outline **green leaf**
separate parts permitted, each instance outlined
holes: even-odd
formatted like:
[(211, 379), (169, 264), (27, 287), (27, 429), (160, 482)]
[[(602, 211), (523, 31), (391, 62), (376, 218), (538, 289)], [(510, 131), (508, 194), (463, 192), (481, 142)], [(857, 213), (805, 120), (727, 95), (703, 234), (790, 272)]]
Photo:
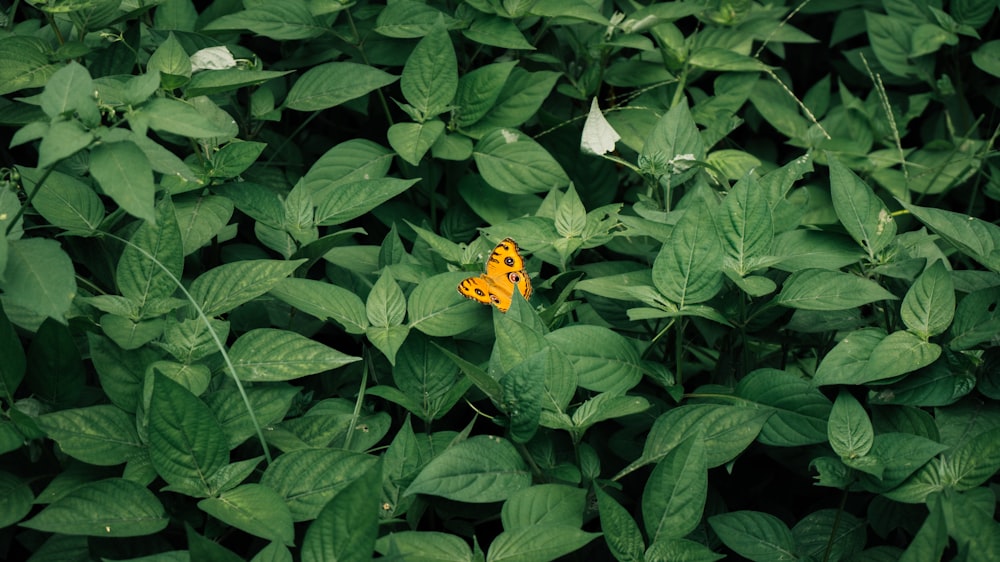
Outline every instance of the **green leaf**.
[(57, 408), (63, 408), (78, 404), (85, 384), (86, 375), (80, 354), (69, 328), (51, 317), (41, 323), (28, 349), (27, 360), (27, 386), (37, 398), (47, 402)]
[(145, 448), (138, 436), (134, 417), (111, 405), (97, 405), (84, 408), (57, 411), (38, 417), (36, 421), (49, 437), (58, 443), (61, 450), (71, 456), (88, 463), (100, 466), (111, 466), (123, 463), (144, 453)]
[(327, 190), (332, 190), (343, 184), (359, 182), (363, 180), (384, 178), (393, 160), (393, 152), (380, 145), (365, 139), (352, 139), (336, 145), (324, 153), (311, 167), (302, 179), (309, 192), (313, 194), (315, 200), (319, 201), (323, 199)]
[(703, 562), (713, 562), (725, 558), (725, 555), (715, 553), (707, 546), (689, 539), (667, 539), (662, 541), (654, 542), (646, 551), (643, 560), (679, 560)]
[(379, 69), (365, 65), (349, 62), (332, 62), (314, 67), (303, 74), (293, 85), (286, 98), (284, 104), (288, 108), (300, 111), (316, 111), (337, 106), (395, 82), (398, 78)]
[(26, 482), (14, 475), (4, 471), (0, 471), (0, 497), (5, 498), (0, 507), (0, 526), (7, 527), (18, 523), (31, 511), (34, 494)]
[(960, 251), (995, 272), (1000, 272), (1000, 227), (989, 222), (963, 214), (940, 209), (918, 206), (900, 202), (900, 204), (937, 234), (952, 244)]
[(457, 89), (454, 100), (453, 118), (460, 129), (469, 126), (483, 118), (497, 102), (504, 85), (517, 63), (515, 60), (481, 66), (465, 74), (459, 78)]
[(639, 167), (646, 173), (657, 178), (672, 176), (671, 183), (678, 184), (693, 174), (694, 168), (690, 167), (692, 162), (704, 161), (706, 152), (705, 147), (689, 109), (685, 103), (679, 103), (670, 108), (657, 122), (652, 131), (644, 141), (638, 160)]
[(314, 280), (298, 278), (284, 278), (270, 289), (270, 294), (296, 308), (323, 320), (331, 319), (342, 325), (347, 333), (362, 334), (369, 325), (365, 305), (356, 294), (336, 285)]
[(727, 265), (731, 262), (734, 269), (741, 277), (757, 269), (755, 261), (771, 253), (774, 236), (774, 225), (772, 213), (764, 192), (752, 176), (748, 176), (737, 184), (726, 198), (724, 206), (720, 209), (718, 225)]
[(476, 144), (473, 156), (483, 178), (490, 186), (502, 192), (514, 194), (524, 194), (541, 192), (568, 185), (569, 179), (565, 172), (549, 152), (531, 138), (516, 130), (500, 128), (488, 133)]
[(189, 56), (172, 31), (168, 36), (156, 49), (151, 56), (147, 64), (147, 73), (159, 73), (159, 81), (162, 81), (164, 87), (169, 90), (179, 87), (188, 82), (192, 75), (192, 65)]
[(46, 168), (52, 166), (58, 162), (73, 155), (90, 146), (94, 139), (94, 135), (89, 131), (85, 130), (78, 121), (56, 121), (49, 126), (39, 144), (39, 151), (38, 168)]
[(484, 14), (478, 14), (469, 26), (462, 30), (462, 34), (468, 39), (481, 44), (509, 49), (524, 50), (535, 50), (534, 46), (527, 40), (514, 22), (508, 19)]
[(118, 477), (82, 484), (51, 504), (30, 520), (21, 522), (22, 526), (44, 532), (101, 537), (130, 537), (152, 535), (166, 528), (169, 521), (161, 503), (149, 489), (135, 482)]
[(399, 0), (388, 4), (380, 11), (374, 28), (376, 32), (387, 37), (400, 38), (416, 38), (423, 37), (429, 33), (442, 22), (450, 30), (461, 23), (451, 16), (427, 4), (413, 0)]
[(842, 224), (855, 241), (865, 249), (870, 259), (875, 260), (877, 255), (893, 241), (897, 230), (895, 222), (886, 206), (864, 182), (832, 155), (829, 159), (831, 182), (831, 192), (834, 208)]
[(385, 557), (397, 556), (411, 562), (438, 562), (446, 560), (451, 561), (470, 561), (474, 559), (472, 551), (464, 539), (456, 535), (431, 531), (396, 531), (380, 537), (376, 542), (375, 550)]
[(694, 434), (676, 446), (659, 461), (647, 480), (642, 496), (642, 512), (647, 534), (652, 542), (668, 539), (682, 538), (699, 526), (707, 497), (708, 477), (704, 444), (700, 435)]
[(372, 558), (378, 533), (379, 497), (382, 467), (381, 462), (365, 472), (334, 496), (326, 505), (306, 531), (302, 546), (302, 562), (320, 562), (330, 560), (349, 562), (367, 562)]
[[(546, 335), (545, 340), (569, 358), (579, 378), (577, 383), (584, 388), (597, 392), (619, 391), (624, 392), (639, 383), (643, 373), (640, 350), (634, 342), (607, 328), (596, 326), (577, 324), (558, 329)], [(602, 342), (599, 346), (593, 342)]]
[(868, 382), (885, 379), (911, 372), (931, 364), (940, 356), (942, 350), (938, 344), (928, 342), (908, 331), (898, 331), (890, 334), (873, 349), (871, 357), (864, 370), (863, 382)]
[(934, 502), (928, 515), (915, 534), (912, 540), (903, 553), (898, 558), (899, 562), (919, 562), (923, 560), (938, 560), (942, 558), (948, 543), (947, 519), (938, 503)]
[(484, 116), (473, 124), (465, 127), (461, 130), (474, 138), (479, 138), (495, 129), (517, 127), (533, 117), (549, 95), (556, 82), (562, 74), (554, 71), (530, 72), (514, 67), (495, 102)]
[(871, 46), (878, 60), (890, 73), (903, 77), (916, 73), (917, 68), (910, 63), (908, 58), (913, 31), (913, 27), (905, 22), (891, 16), (865, 11), (866, 28)]
[(208, 498), (200, 501), (198, 507), (216, 519), (252, 535), (291, 546), (294, 541), (293, 521), (288, 508), (278, 493), (266, 485), (258, 484), (245, 484), (231, 490), (223, 492), (217, 497)]
[[(229, 449), (233, 449), (255, 435), (258, 426), (267, 426), (278, 423), (285, 417), (298, 393), (298, 388), (287, 385), (262, 385), (245, 389), (249, 408), (238, 390), (234, 386), (207, 393), (202, 397), (226, 432)], [(253, 410), (253, 419), (251, 415), (249, 410)]]
[(108, 339), (88, 331), (89, 354), (103, 390), (112, 403), (126, 412), (134, 413), (138, 406), (140, 392), (146, 367), (161, 357), (158, 353), (148, 348), (142, 348), (133, 351), (123, 350)]
[(774, 369), (757, 369), (739, 381), (735, 394), (745, 399), (774, 408), (774, 415), (768, 418), (757, 440), (767, 445), (791, 447), (825, 442), (827, 438), (827, 421), (832, 405), (829, 399), (807, 380), (787, 372)]
[(155, 220), (142, 223), (132, 236), (130, 244), (125, 246), (116, 271), (116, 281), (123, 296), (133, 302), (141, 310), (154, 301), (171, 296), (177, 289), (183, 266), (181, 235), (177, 224), (173, 206), (169, 197), (165, 197), (156, 208)]
[(69, 257), (55, 240), (38, 238), (28, 238), (19, 240), (10, 240), (6, 246), (8, 251), (6, 268), (3, 281), (0, 285), (4, 292), (5, 306), (13, 303), (41, 317), (49, 317), (63, 323), (77, 291), (77, 287), (73, 265)]
[[(979, 45), (977, 49), (971, 54), (971, 60), (976, 67), (985, 72), (996, 77), (1000, 77), (1000, 41), (995, 40), (985, 42)], [(988, 5), (984, 1), (982, 5)]]
[(531, 485), (530, 471), (517, 451), (509, 441), (495, 436), (479, 435), (453, 445), (431, 460), (419, 473), (407, 489), (404, 495), (425, 494), (438, 496), (457, 501), (472, 503), (486, 503), (505, 500), (513, 493)]
[(501, 511), (501, 519), (504, 529), (509, 531), (541, 524), (565, 524), (579, 527), (583, 525), (583, 515), (586, 508), (586, 491), (582, 489), (560, 484), (540, 484), (516, 492), (505, 502)]
[(60, 69), (60, 65), (49, 62), (51, 51), (46, 40), (30, 35), (6, 35), (0, 42), (0, 60), (6, 61), (4, 65), (0, 65), (0, 95), (4, 95), (24, 89), (41, 87), (46, 85), (51, 76)]
[(940, 334), (948, 328), (955, 314), (955, 301), (954, 284), (950, 273), (943, 261), (936, 261), (917, 278), (903, 299), (900, 316), (908, 328), (924, 339)]
[(810, 310), (845, 310), (881, 300), (893, 300), (897, 298), (875, 282), (847, 273), (817, 269), (804, 269), (796, 272), (785, 281), (782, 290), (776, 298), (777, 304), (791, 308)]
[(724, 544), (740, 555), (751, 560), (795, 560), (799, 558), (796, 553), (796, 547), (792, 533), (781, 520), (770, 514), (753, 511), (737, 511), (708, 517), (709, 524)]
[(276, 40), (288, 40), (311, 39), (329, 31), (312, 13), (309, 5), (303, 0), (288, 0), (278, 4), (255, 5), (247, 3), (248, 9), (223, 15), (208, 23), (203, 29), (208, 30), (248, 30), (260, 35)]
[(420, 40), (410, 53), (402, 72), (400, 80), (400, 88), (405, 100), (414, 107), (423, 121), (444, 112), (450, 107), (458, 86), (458, 69), (455, 51), (447, 31), (442, 27), (436, 27)]
[(149, 421), (148, 435), (150, 459), (157, 472), (169, 485), (170, 489), (196, 497), (211, 496), (215, 491), (210, 479), (228, 464), (229, 456), (225, 433), (222, 427), (205, 404), (181, 385), (162, 375), (154, 375), (152, 393), (148, 409)]
[(688, 438), (702, 432), (706, 448), (707, 466), (711, 468), (722, 465), (734, 458), (754, 441), (764, 424), (774, 412), (750, 408), (723, 405), (697, 404), (674, 408), (661, 415), (654, 423), (646, 440), (642, 456), (622, 472), (628, 472), (650, 462), (657, 462)]
[(225, 178), (235, 177), (247, 170), (257, 159), (266, 147), (266, 143), (242, 141), (235, 140), (222, 147), (219, 151), (212, 155), (209, 173), (210, 177)]
[(759, 59), (722, 48), (708, 46), (700, 48), (693, 52), (687, 62), (692, 66), (715, 71), (750, 72), (758, 72), (767, 70), (768, 66), (761, 63)]
[(155, 188), (151, 166), (143, 151), (133, 142), (115, 142), (101, 144), (92, 149), (90, 155), (90, 173), (97, 180), (103, 191), (127, 212), (138, 218), (155, 223), (154, 196)]
[(387, 135), (390, 146), (407, 162), (414, 166), (419, 165), (420, 161), (433, 144), (438, 140), (445, 130), (445, 122), (435, 119), (421, 123), (396, 123), (389, 128)]
[(238, 377), (245, 381), (285, 381), (334, 369), (362, 358), (344, 354), (332, 348), (290, 331), (264, 328), (258, 328), (241, 335), (232, 345), (229, 353)]
[(206, 245), (221, 233), (233, 214), (233, 204), (229, 199), (217, 196), (199, 194), (195, 196), (187, 196), (178, 198), (174, 202), (174, 208), (177, 225), (180, 230), (183, 246), (183, 254), (187, 256)]
[(284, 453), (268, 466), (261, 478), (261, 483), (274, 489), (286, 502), (295, 522), (315, 519), (321, 511), (339, 492), (358, 479), (375, 464), (376, 459), (369, 455), (334, 449), (304, 449)]
[(422, 280), (411, 293), (408, 299), (408, 319), (410, 327), (431, 336), (444, 337), (456, 335), (482, 324), (482, 312), (479, 308), (463, 306), (468, 302), (455, 290), (460, 281), (469, 275), (463, 272), (447, 272)]
[(193, 281), (189, 290), (190, 294), (201, 307), (204, 313), (209, 317), (223, 314), (268, 292), (282, 280), (289, 276), (304, 260), (283, 261), (279, 260), (266, 260), (260, 259), (237, 262), (216, 267), (203, 274)]
[[(47, 221), (73, 235), (92, 235), (98, 228), (105, 215), (105, 208), (100, 198), (91, 187), (75, 178), (57, 171), (50, 171), (45, 182), (38, 191), (32, 201), (32, 205)], [(32, 190), (43, 173), (39, 170), (18, 167), (27, 188)]]
[(214, 123), (194, 107), (191, 103), (168, 98), (155, 98), (136, 110), (136, 117), (148, 124), (148, 127), (154, 130), (178, 135), (195, 139), (201, 139), (218, 137), (225, 138), (230, 137), (230, 131)]
[(229, 92), (246, 87), (258, 86), (268, 81), (290, 74), (293, 71), (253, 70), (238, 68), (226, 68), (228, 69), (208, 70), (202, 71), (194, 74), (184, 88), (185, 97), (190, 98), (205, 95), (212, 95)]
[(100, 115), (94, 95), (94, 85), (90, 74), (87, 69), (75, 61), (72, 61), (52, 75), (47, 82), (44, 89), (40, 95), (39, 100), (42, 110), (52, 119), (74, 113), (86, 124), (93, 126), (100, 122)]
[(842, 390), (838, 395), (831, 410), (828, 428), (829, 441), (834, 451), (844, 459), (853, 459), (866, 456), (871, 449), (874, 441), (874, 429), (867, 413), (858, 401), (846, 391)]
[(554, 560), (579, 549), (600, 535), (599, 533), (589, 533), (570, 525), (550, 523), (502, 531), (491, 543), (487, 562), (496, 562), (534, 560)]
[(339, 183), (335, 186), (313, 196), (316, 206), (315, 221), (318, 226), (335, 226), (361, 216), (394, 197), (402, 193), (418, 182), (419, 178), (408, 179), (390, 178), (354, 181), (349, 183)]
[(712, 298), (722, 289), (723, 277), (721, 270), (722, 246), (709, 209), (702, 202), (686, 209), (662, 247), (653, 264), (652, 279), (655, 286), (667, 299), (681, 307), (704, 302)]
[(500, 406), (509, 418), (510, 438), (517, 443), (527, 443), (534, 435), (538, 428), (542, 404), (542, 397), (549, 352), (548, 348), (543, 348), (516, 365), (506, 373), (500, 381), (503, 399)]
[(598, 487), (595, 491), (600, 518), (601, 527), (604, 532), (604, 537), (607, 545), (615, 559), (624, 562), (640, 562), (644, 560), (643, 553), (645, 549), (643, 538), (638, 526), (628, 511), (624, 508), (607, 493), (603, 489)]
[(955, 317), (949, 333), (951, 340), (948, 345), (952, 350), (964, 350), (990, 340), (1000, 331), (1000, 288), (992, 287), (971, 292), (960, 301), (955, 311)]

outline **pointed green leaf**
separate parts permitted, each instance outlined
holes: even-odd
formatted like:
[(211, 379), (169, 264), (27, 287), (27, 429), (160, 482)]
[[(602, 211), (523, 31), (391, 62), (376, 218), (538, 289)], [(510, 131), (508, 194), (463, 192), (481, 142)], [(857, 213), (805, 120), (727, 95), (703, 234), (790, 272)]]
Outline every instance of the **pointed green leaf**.
[(949, 271), (945, 266), (944, 262), (939, 260), (934, 262), (914, 283), (904, 297), (900, 313), (902, 319), (908, 328), (924, 339), (940, 334), (948, 328), (955, 314), (955, 300), (954, 284)]
[(640, 562), (644, 560), (643, 553), (645, 549), (643, 538), (638, 526), (627, 510), (601, 488), (596, 488), (595, 492), (600, 516), (601, 527), (605, 532), (604, 538), (615, 559), (624, 562)]
[(422, 123), (396, 123), (389, 128), (387, 135), (390, 146), (407, 162), (416, 167), (425, 154), (444, 132), (445, 128), (444, 122), (437, 119), (433, 119)]
[(104, 192), (129, 213), (138, 218), (155, 223), (153, 172), (149, 162), (142, 150), (132, 142), (101, 143), (90, 152), (90, 172), (100, 185)]
[(867, 251), (869, 258), (874, 260), (878, 253), (888, 246), (895, 237), (897, 227), (888, 209), (869, 187), (849, 169), (838, 161), (834, 156), (829, 159), (831, 181), (831, 194), (835, 210), (841, 222), (854, 239)]
[(483, 178), (490, 186), (505, 193), (518, 194), (537, 193), (568, 185), (569, 179), (564, 170), (548, 151), (535, 141), (517, 130), (501, 128), (488, 133), (476, 144), (473, 156)]
[(555, 523), (547, 523), (504, 531), (497, 536), (490, 545), (488, 562), (497, 562), (528, 560), (555, 560), (581, 548), (600, 535), (596, 533), (589, 533), (573, 526)]
[(311, 68), (296, 81), (285, 100), (285, 106), (291, 109), (301, 111), (315, 111), (337, 106), (395, 82), (398, 78), (379, 69), (361, 64), (349, 62), (331, 62)]
[(161, 503), (149, 489), (135, 482), (119, 478), (111, 478), (81, 485), (54, 502), (33, 518), (20, 524), (23, 526), (45, 532), (102, 537), (129, 537), (151, 535), (163, 530), (169, 521)]
[(723, 254), (722, 246), (710, 211), (705, 204), (700, 202), (686, 209), (659, 252), (653, 266), (653, 281), (658, 290), (668, 299), (680, 307), (704, 302), (712, 298), (722, 289), (723, 279), (721, 268)]
[(207, 316), (216, 316), (229, 311), (269, 291), (283, 279), (289, 276), (304, 260), (281, 261), (277, 260), (248, 260), (223, 265), (212, 269), (195, 279), (189, 290), (190, 294), (200, 305)]
[(874, 429), (867, 413), (858, 401), (843, 389), (839, 394), (832, 408), (828, 425), (829, 441), (834, 451), (843, 458), (852, 459), (865, 456), (871, 449), (874, 439)]
[(665, 539), (682, 538), (696, 528), (701, 520), (708, 492), (708, 476), (704, 444), (700, 435), (696, 434), (687, 438), (659, 461), (647, 480), (642, 496), (642, 512), (647, 534), (652, 542)]
[(302, 562), (321, 562), (331, 560), (346, 562), (366, 562), (372, 559), (379, 528), (379, 498), (382, 464), (379, 463), (365, 472), (338, 493), (326, 505), (306, 531), (302, 546)]
[(774, 236), (774, 227), (772, 213), (763, 188), (752, 176), (748, 176), (735, 186), (726, 198), (724, 206), (720, 209), (719, 228), (728, 262), (732, 263), (732, 267), (741, 277), (756, 269), (754, 260), (770, 254)]
[(530, 485), (531, 477), (527, 466), (510, 441), (495, 436), (479, 435), (455, 444), (430, 461), (419, 473), (406, 491), (406, 495), (421, 493), (444, 497), (452, 500), (473, 503), (485, 503), (504, 500), (511, 494)]
[[(71, 176), (51, 170), (45, 182), (32, 201), (33, 207), (50, 223), (65, 230), (67, 234), (90, 235), (97, 230), (105, 214), (105, 208), (100, 198), (90, 186)], [(42, 173), (41, 170), (19, 167), (23, 179), (29, 191), (34, 188)]]
[(406, 101), (410, 103), (425, 120), (446, 111), (451, 104), (456, 92), (458, 83), (458, 69), (455, 51), (448, 33), (444, 27), (436, 27), (420, 40), (410, 53), (400, 79), (400, 89)]
[(284, 453), (268, 466), (261, 478), (261, 483), (273, 488), (287, 503), (294, 521), (305, 521), (315, 519), (324, 507), (338, 493), (360, 477), (375, 464), (376, 459), (369, 455), (334, 449), (305, 449)]
[(805, 269), (796, 272), (785, 281), (782, 290), (776, 298), (777, 303), (785, 307), (809, 310), (845, 310), (881, 300), (896, 300), (895, 296), (875, 282), (847, 273), (817, 269)]
[(149, 422), (148, 434), (150, 459), (158, 474), (175, 490), (197, 497), (209, 496), (213, 494), (210, 478), (228, 464), (229, 456), (227, 442), (224, 431), (218, 421), (204, 403), (179, 384), (162, 375), (154, 375), (152, 394), (148, 408)]
[(752, 511), (736, 511), (709, 517), (708, 522), (723, 543), (738, 554), (751, 560), (797, 560), (796, 546), (791, 532), (781, 520), (770, 514)]
[(313, 199), (316, 205), (315, 223), (321, 226), (335, 226), (363, 215), (385, 202), (413, 186), (419, 179), (380, 178), (343, 183), (315, 195)]
[(236, 369), (237, 376), (243, 381), (285, 381), (334, 369), (362, 358), (344, 354), (332, 348), (293, 332), (275, 329), (259, 328), (250, 331), (240, 336), (233, 344), (230, 350), (230, 357)]
[(110, 466), (120, 464), (144, 453), (145, 448), (136, 431), (136, 419), (113, 405), (97, 405), (84, 408), (63, 410), (43, 415), (37, 418), (37, 422), (50, 438), (57, 442), (61, 450), (71, 456), (88, 463), (100, 466)]
[(217, 497), (208, 498), (200, 501), (197, 506), (210, 515), (223, 522), (252, 535), (291, 546), (294, 541), (294, 532), (292, 519), (288, 508), (279, 495), (270, 487), (260, 484), (245, 484), (231, 490), (224, 492)]
[(119, 261), (116, 273), (116, 281), (123, 296), (136, 304), (140, 311), (152, 301), (171, 296), (177, 289), (183, 266), (183, 256), (181, 234), (177, 224), (173, 206), (169, 197), (165, 197), (156, 208), (156, 220), (144, 222), (135, 232), (130, 240), (131, 244), (126, 246)]
[(314, 280), (298, 278), (287, 278), (281, 280), (270, 290), (270, 294), (296, 308), (323, 320), (331, 319), (342, 325), (347, 333), (362, 334), (369, 324), (364, 303), (356, 294), (336, 285)]

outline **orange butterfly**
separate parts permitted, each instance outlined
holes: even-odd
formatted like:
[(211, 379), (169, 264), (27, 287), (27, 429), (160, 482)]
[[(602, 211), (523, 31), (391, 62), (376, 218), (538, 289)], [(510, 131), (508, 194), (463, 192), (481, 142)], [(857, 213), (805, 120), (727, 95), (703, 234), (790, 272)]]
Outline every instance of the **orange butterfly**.
[(478, 277), (471, 277), (464, 280), (458, 285), (458, 292), (468, 298), (484, 304), (492, 304), (505, 313), (511, 305), (513, 292), (516, 288), (526, 300), (531, 296), (532, 288), (523, 257), (519, 254), (517, 245), (513, 239), (506, 238), (496, 246), (486, 264), (486, 272)]

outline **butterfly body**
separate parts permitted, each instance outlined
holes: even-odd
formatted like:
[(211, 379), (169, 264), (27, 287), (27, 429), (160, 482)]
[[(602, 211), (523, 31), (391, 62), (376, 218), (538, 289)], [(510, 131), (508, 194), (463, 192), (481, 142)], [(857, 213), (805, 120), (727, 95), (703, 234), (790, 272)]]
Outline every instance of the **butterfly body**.
[(458, 292), (468, 298), (487, 305), (492, 304), (502, 312), (506, 312), (511, 304), (515, 289), (526, 299), (530, 297), (532, 289), (523, 258), (519, 253), (517, 245), (513, 239), (505, 238), (495, 248), (486, 263), (486, 272), (477, 277), (470, 277), (462, 281), (458, 286)]

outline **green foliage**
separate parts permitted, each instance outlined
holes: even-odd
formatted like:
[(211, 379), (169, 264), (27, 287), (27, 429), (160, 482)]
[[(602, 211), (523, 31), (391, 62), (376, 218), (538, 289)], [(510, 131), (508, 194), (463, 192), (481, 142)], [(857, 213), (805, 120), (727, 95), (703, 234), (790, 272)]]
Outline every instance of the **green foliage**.
[[(995, 560), (1000, 550), (996, 484), (1000, 463), (1000, 170), (993, 157), (1000, 83), (1000, 41), (989, 40), (999, 21), (996, 0), (804, 2), (575, 0), (213, 1), (28, 0), (0, 16), (0, 125), (7, 133), (0, 185), (0, 559), (50, 560), (482, 560), (486, 561), (601, 560)], [(515, 238), (534, 289), (527, 301), (516, 289), (507, 313), (464, 299), (455, 286), (480, 272), (497, 242)]]

